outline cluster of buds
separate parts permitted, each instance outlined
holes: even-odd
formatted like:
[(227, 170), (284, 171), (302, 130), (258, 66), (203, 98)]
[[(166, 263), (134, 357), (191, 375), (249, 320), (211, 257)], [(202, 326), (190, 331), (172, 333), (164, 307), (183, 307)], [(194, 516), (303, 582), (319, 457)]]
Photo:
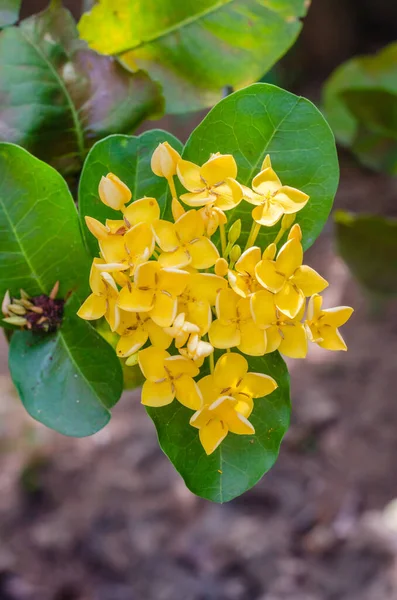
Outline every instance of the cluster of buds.
[(35, 297), (30, 297), (24, 290), (20, 289), (20, 297), (11, 297), (7, 290), (2, 303), (2, 312), (4, 316), (3, 321), (7, 324), (36, 332), (41, 332), (50, 333), (55, 331), (60, 325), (62, 321), (64, 305), (64, 300), (56, 298), (60, 284), (57, 282), (48, 296), (43, 294)]
[[(249, 420), (255, 400), (271, 394), (277, 387), (277, 382), (267, 374), (250, 372), (245, 356), (262, 356), (276, 350), (289, 357), (305, 358), (309, 340), (329, 350), (345, 350), (346, 346), (338, 329), (351, 316), (352, 308), (344, 307), (322, 310), (320, 294), (328, 284), (319, 274), (303, 263), (300, 226), (294, 223), (295, 215), (310, 199), (303, 191), (282, 184), (267, 155), (250, 188), (237, 182), (237, 163), (232, 155), (214, 154), (201, 166), (185, 160), (166, 142), (159, 145), (152, 157), (152, 170), (157, 176), (166, 178), (171, 192), (173, 222), (162, 219), (157, 199), (150, 197), (133, 199), (130, 189), (113, 173), (101, 178), (98, 194), (102, 202), (121, 214), (119, 218), (101, 223), (87, 215), (86, 224), (99, 243), (100, 256), (94, 259), (90, 276), (91, 293), (78, 312), (81, 318), (91, 320), (105, 317), (112, 331), (119, 336), (116, 352), (129, 365), (138, 364), (146, 380), (142, 389), (142, 403), (147, 406), (162, 407), (176, 400), (193, 412), (189, 423), (199, 430), (199, 438), (207, 454), (212, 454), (228, 433), (251, 436), (255, 429)], [(253, 203), (251, 230), (244, 249), (238, 244), (242, 233), (240, 219), (228, 224), (227, 213), (243, 202)], [(276, 240), (264, 249), (255, 244), (261, 228), (275, 225), (279, 220), (281, 224)], [(176, 176), (187, 192), (178, 197), (174, 180)], [(285, 234), (288, 239), (280, 249), (276, 247)], [(218, 232), (219, 247), (211, 238)], [(214, 349), (219, 357), (215, 364)]]

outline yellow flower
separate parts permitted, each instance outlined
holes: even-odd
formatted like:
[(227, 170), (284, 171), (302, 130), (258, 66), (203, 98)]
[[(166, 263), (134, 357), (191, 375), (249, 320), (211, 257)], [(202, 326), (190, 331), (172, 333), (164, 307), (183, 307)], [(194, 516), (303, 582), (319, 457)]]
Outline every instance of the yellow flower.
[(191, 193), (181, 195), (181, 200), (186, 204), (193, 207), (211, 205), (218, 208), (223, 211), (231, 209), (238, 205), (242, 198), (242, 189), (239, 183), (235, 179), (237, 175), (237, 166), (235, 160), (232, 155), (222, 155), (218, 153), (212, 155), (209, 160), (200, 167), (194, 163), (181, 159), (177, 166), (177, 174), (182, 185)]
[(307, 335), (304, 325), (300, 322), (303, 317), (305, 306), (304, 304), (295, 319), (290, 319), (279, 311), (274, 304), (274, 295), (270, 292), (266, 290), (261, 290), (251, 295), (250, 300), (251, 312), (255, 322), (260, 329), (265, 329), (267, 342), (266, 353), (268, 353), (278, 350), (284, 355), (293, 358), (305, 358), (307, 353)]
[(215, 367), (214, 373), (201, 379), (199, 385), (204, 401), (204, 406), (194, 414), (190, 420), (190, 424), (199, 429), (199, 435), (200, 441), (207, 455), (213, 453), (229, 432), (241, 435), (255, 434), (254, 426), (247, 420), (253, 409), (253, 399), (263, 397), (273, 392), (277, 387), (277, 383), (269, 376), (258, 373), (248, 373), (248, 363), (242, 355), (235, 353), (226, 353), (220, 357)]
[(95, 320), (105, 316), (106, 319), (112, 331), (114, 331), (118, 328), (120, 321), (120, 312), (117, 305), (118, 295), (118, 288), (112, 276), (108, 273), (100, 273), (96, 267), (103, 263), (102, 259), (94, 258), (91, 269), (89, 281), (92, 293), (85, 301), (76, 314), (81, 318), (87, 320)]
[(186, 407), (197, 411), (202, 405), (202, 396), (197, 384), (192, 378), (200, 373), (198, 368), (193, 361), (179, 355), (172, 356), (166, 351), (153, 346), (140, 351), (138, 355), (139, 366), (146, 380), (142, 389), (142, 404), (147, 406), (158, 407), (164, 406), (170, 404), (175, 398)]
[(176, 167), (181, 157), (177, 151), (171, 147), (167, 141), (159, 144), (155, 151), (153, 153), (151, 160), (151, 167), (153, 172), (158, 176), (168, 179), (172, 177), (176, 174)]
[(149, 338), (152, 345), (159, 348), (164, 349), (168, 348), (172, 341), (172, 337), (170, 336), (149, 317), (148, 313), (141, 313), (129, 312), (121, 310), (121, 315), (120, 324), (117, 329), (117, 332), (120, 336), (116, 349), (117, 355), (121, 357), (128, 357), (140, 350)]
[(131, 192), (127, 185), (122, 182), (117, 176), (112, 173), (108, 173), (106, 177), (102, 177), (100, 181), (98, 190), (101, 201), (106, 205), (115, 210), (123, 210), (124, 206), (131, 200)]
[(185, 319), (185, 314), (180, 312), (175, 319), (172, 326), (164, 328), (164, 332), (171, 337), (175, 339), (175, 347), (179, 349), (180, 348), (185, 345), (191, 333), (199, 333), (200, 329), (197, 325), (191, 323)]
[(271, 226), (277, 223), (283, 214), (292, 214), (297, 212), (303, 208), (309, 200), (309, 196), (303, 192), (295, 188), (288, 186), (283, 186), (278, 176), (272, 168), (269, 155), (267, 155), (262, 165), (261, 172), (253, 179), (252, 184), (253, 191), (243, 185), (244, 199), (250, 203), (256, 205), (252, 212), (252, 218), (261, 225), (267, 226)]
[(249, 298), (242, 298), (229, 289), (226, 289), (219, 292), (216, 302), (216, 311), (218, 319), (213, 322), (209, 330), (209, 339), (211, 344), (216, 348), (224, 349), (237, 346), (239, 350), (245, 354), (253, 356), (262, 356), (266, 351), (266, 334), (264, 330), (259, 328), (254, 321), (252, 317)]
[(190, 335), (188, 343), (185, 348), (180, 348), (179, 351), (181, 355), (194, 361), (197, 366), (201, 367), (203, 363), (205, 358), (214, 352), (214, 348), (211, 344), (200, 339), (199, 335), (196, 333)]
[(139, 265), (135, 272), (134, 283), (126, 286), (120, 291), (118, 303), (119, 307), (126, 311), (141, 312), (147, 312), (154, 322), (161, 327), (167, 327), (171, 326), (177, 314), (177, 309), (178, 303), (177, 298), (182, 293), (186, 286), (190, 276), (188, 272), (180, 270), (163, 268), (155, 261), (150, 261)]
[(231, 288), (239, 295), (244, 298), (248, 296), (261, 287), (260, 286), (256, 278), (255, 269), (256, 265), (261, 261), (261, 251), (259, 247), (254, 246), (254, 247), (249, 248), (240, 256), (235, 265), (235, 270), (228, 270), (228, 278)]
[(163, 252), (158, 259), (160, 264), (165, 267), (173, 267), (180, 268), (189, 265), (197, 269), (205, 269), (213, 266), (219, 257), (219, 253), (216, 247), (208, 238), (204, 236), (204, 226), (196, 211), (192, 210), (185, 213), (174, 224), (164, 220), (158, 220), (153, 223), (153, 229), (155, 236), (157, 242)]
[(309, 335), (309, 339), (323, 348), (335, 351), (346, 351), (347, 347), (338, 329), (341, 326), (345, 324), (353, 312), (351, 307), (344, 306), (327, 309), (322, 309), (322, 297), (315, 293), (309, 300), (307, 316), (305, 323)]
[(206, 273), (195, 273), (190, 275), (188, 283), (178, 300), (178, 312), (184, 312), (188, 321), (197, 325), (200, 329), (200, 335), (205, 335), (211, 326), (212, 316), (211, 306), (215, 306), (217, 295), (220, 290), (227, 288), (227, 280), (214, 274)]
[(152, 197), (145, 197), (134, 201), (127, 207), (123, 211), (124, 220), (126, 221), (129, 227), (142, 223), (151, 224), (160, 217), (160, 208), (156, 199)]
[(205, 232), (208, 237), (211, 237), (217, 230), (220, 225), (225, 225), (227, 222), (227, 218), (223, 210), (217, 207), (210, 204), (205, 205), (197, 211), (202, 220), (203, 220)]
[(305, 298), (323, 290), (328, 286), (327, 281), (311, 268), (302, 264), (303, 258), (303, 252), (299, 237), (300, 229), (296, 224), (290, 232), (288, 241), (281, 248), (275, 260), (268, 258), (265, 250), (265, 257), (257, 265), (255, 269), (255, 275), (260, 284), (274, 294), (274, 301), (277, 309), (293, 320), (301, 309), (305, 302)]

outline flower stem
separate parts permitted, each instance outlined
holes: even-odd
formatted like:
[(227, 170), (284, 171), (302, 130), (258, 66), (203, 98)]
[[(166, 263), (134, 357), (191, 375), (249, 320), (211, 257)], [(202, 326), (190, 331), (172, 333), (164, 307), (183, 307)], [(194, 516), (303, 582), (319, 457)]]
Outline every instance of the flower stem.
[(214, 371), (214, 354), (213, 352), (209, 355), (210, 373), (212, 374)]
[(170, 189), (173, 198), (179, 199), (178, 198), (174, 181), (172, 176), (168, 179), (167, 179)]
[(246, 250), (254, 245), (260, 230), (261, 224), (257, 223), (254, 221), (252, 225), (245, 249)]
[(222, 256), (225, 257), (226, 247), (227, 246), (226, 237), (225, 226), (222, 222), (219, 226), (220, 234), (221, 246), (222, 252)]

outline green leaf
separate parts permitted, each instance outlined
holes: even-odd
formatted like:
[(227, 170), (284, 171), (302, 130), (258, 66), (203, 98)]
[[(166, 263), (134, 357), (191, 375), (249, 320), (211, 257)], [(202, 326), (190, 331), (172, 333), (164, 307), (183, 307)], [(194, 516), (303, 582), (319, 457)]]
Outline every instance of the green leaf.
[(98, 242), (89, 231), (85, 224), (84, 217), (88, 215), (104, 223), (107, 218), (112, 219), (117, 218), (118, 213), (103, 204), (100, 200), (98, 194), (98, 187), (101, 177), (110, 172), (114, 173), (128, 185), (135, 200), (144, 196), (155, 197), (164, 211), (167, 198), (170, 198), (166, 179), (158, 177), (152, 173), (150, 163), (152, 154), (159, 143), (167, 141), (178, 151), (182, 151), (182, 143), (166, 131), (152, 130), (137, 136), (113, 135), (95, 144), (86, 159), (80, 180), (79, 193), (79, 207), (84, 238), (93, 257), (98, 255)]
[(378, 295), (393, 295), (397, 293), (397, 220), (383, 217), (368, 215), (354, 215), (339, 210), (334, 216), (336, 225), (336, 234), (338, 251), (356, 278), (364, 287)]
[(90, 146), (98, 139), (112, 133), (130, 133), (145, 119), (159, 114), (162, 110), (162, 99), (158, 87), (143, 70), (133, 74), (129, 73), (115, 61), (87, 49), (84, 43), (78, 40), (77, 30), (71, 14), (56, 3), (43, 12), (25, 20), (17, 27), (8, 28), (0, 33), (0, 61), (2, 65), (0, 72), (0, 139), (20, 144), (65, 174), (71, 173), (79, 170)]
[(14, 332), (10, 349), (10, 367), (11, 375), (27, 410), (34, 418), (61, 433), (79, 436), (92, 434), (106, 424), (110, 417), (109, 409), (120, 397), (122, 389), (122, 374), (120, 364), (113, 350), (90, 325), (76, 316), (76, 311), (88, 292), (89, 260), (82, 240), (77, 212), (72, 197), (64, 180), (55, 170), (31, 155), (25, 150), (12, 144), (0, 143), (0, 297), (8, 288), (13, 296), (22, 288), (30, 295), (48, 294), (56, 281), (60, 282), (59, 297), (69, 297), (65, 307), (65, 319), (56, 334), (42, 336), (28, 332)]
[[(397, 93), (397, 79), (396, 75), (397, 61), (397, 43), (392, 43), (374, 55), (356, 57), (348, 61), (335, 70), (325, 85), (323, 94), (325, 112), (338, 142), (345, 146), (352, 147), (353, 151), (366, 165), (381, 169), (387, 158), (379, 159), (378, 153), (381, 152), (384, 158), (388, 153), (388, 135), (372, 129), (373, 119), (386, 121), (382, 116), (375, 116), (376, 102), (376, 94), (381, 93), (395, 97)], [(368, 123), (360, 107), (361, 102), (369, 106), (373, 103), (373, 107), (369, 112), (371, 117)], [(381, 104), (380, 109), (387, 100), (383, 97)], [(359, 94), (354, 100), (353, 93)], [(366, 117), (369, 109), (365, 108)], [(364, 98), (368, 92), (368, 99)]]
[(0, 8), (0, 28), (12, 25), (18, 20), (21, 3), (22, 0), (2, 0)]
[(121, 54), (122, 62), (132, 69), (143, 68), (162, 84), (166, 98), (167, 112), (184, 112), (210, 106), (220, 100), (223, 86), (242, 87), (261, 78), (288, 49), (295, 41), (302, 26), (299, 18), (305, 15), (308, 3), (303, 0), (188, 0), (142, 0), (121, 0), (110, 3), (106, 0), (100, 0), (89, 13), (83, 15), (79, 24), (80, 35), (93, 48), (106, 54)]
[[(249, 186), (253, 178), (260, 170), (263, 159), (269, 153), (274, 167), (283, 184), (299, 188), (311, 196), (309, 202), (297, 215), (296, 221), (302, 226), (304, 249), (310, 247), (322, 230), (331, 209), (339, 178), (339, 168), (333, 135), (328, 125), (316, 107), (309, 101), (269, 84), (255, 84), (225, 98), (213, 108), (191, 135), (184, 149), (183, 157), (198, 164), (204, 163), (213, 152), (232, 153), (238, 164), (238, 181)], [(242, 217), (243, 227), (242, 240), (246, 241), (251, 224), (251, 213), (253, 206), (244, 201), (227, 214), (229, 223)], [(262, 227), (257, 242), (263, 247), (274, 240), (281, 225), (269, 228)]]
[(229, 434), (214, 453), (209, 456), (206, 455), (199, 441), (198, 430), (188, 424), (193, 412), (175, 401), (170, 405), (158, 409), (148, 408), (147, 411), (156, 427), (161, 447), (183, 478), (187, 487), (194, 493), (213, 502), (227, 502), (251, 488), (273, 465), (278, 455), (280, 443), (289, 425), (290, 408), (289, 393), (289, 378), (286, 366), (279, 353), (275, 352), (263, 357), (249, 357), (250, 371), (270, 374), (277, 382), (279, 387), (269, 396), (255, 400), (254, 410), (250, 419), (255, 428), (255, 436)]

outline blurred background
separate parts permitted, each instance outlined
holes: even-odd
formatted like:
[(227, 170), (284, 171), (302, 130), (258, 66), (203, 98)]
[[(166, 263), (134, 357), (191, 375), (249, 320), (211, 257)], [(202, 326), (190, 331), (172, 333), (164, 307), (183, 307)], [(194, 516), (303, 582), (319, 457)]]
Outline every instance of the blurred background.
[[(292, 381), (292, 425), (282, 445), (278, 462), (256, 487), (223, 507), (198, 499), (190, 493), (159, 448), (154, 427), (139, 402), (139, 393), (126, 393), (113, 412), (112, 424), (90, 439), (68, 439), (44, 428), (27, 416), (13, 388), (7, 369), (6, 342), (0, 342), (0, 600), (395, 600), (397, 596), (397, 399), (396, 388), (397, 318), (395, 301), (378, 303), (356, 283), (335, 250), (332, 221), (307, 255), (307, 263), (322, 273), (331, 284), (324, 294), (326, 306), (346, 304), (355, 307), (355, 313), (343, 331), (349, 353), (329, 353), (313, 347), (306, 362), (289, 362)], [(397, 4), (388, 0), (313, 0), (299, 40), (272, 73), (272, 81), (321, 105), (321, 85), (336, 66), (354, 55), (373, 52), (397, 38)], [(347, 151), (340, 151), (341, 181), (334, 208), (397, 216), (397, 179), (365, 170)], [(184, 141), (203, 114), (163, 119), (150, 125), (166, 128)], [(23, 1), (23, 18), (45, 7), (47, 1)], [(64, 1), (78, 18), (80, 2)]]

